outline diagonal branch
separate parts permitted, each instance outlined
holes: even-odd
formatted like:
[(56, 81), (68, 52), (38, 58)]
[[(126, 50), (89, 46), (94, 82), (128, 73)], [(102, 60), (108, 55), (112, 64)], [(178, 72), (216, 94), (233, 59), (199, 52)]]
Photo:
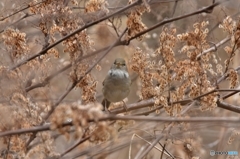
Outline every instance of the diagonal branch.
[(2, 21), (12, 16), (25, 10), (29, 8), (40, 4), (45, 2), (46, 1), (48, 0), (44, 0), (42, 1), (32, 5), (29, 5), (15, 12), (0, 19), (0, 21)]
[(166, 19), (162, 21), (147, 29), (137, 34), (129, 39), (129, 41), (130, 41), (144, 34), (157, 28), (158, 28), (158, 27), (171, 22), (179, 20), (185, 18), (201, 13), (206, 12), (208, 12), (208, 10), (212, 9), (217, 6), (221, 4), (222, 3), (224, 2), (217, 2), (213, 4), (203, 8), (191, 13), (183, 15), (168, 19)]
[(41, 55), (46, 54), (48, 50), (52, 48), (65, 40), (74, 35), (77, 33), (78, 33), (89, 27), (99, 23), (103, 21), (120, 13), (130, 8), (132, 8), (132, 7), (141, 3), (141, 0), (137, 0), (137, 1), (111, 14), (103, 17), (93, 22), (91, 22), (78, 29), (67, 35), (61, 39), (50, 45), (46, 48), (43, 49), (43, 50), (36, 54), (31, 56), (15, 65), (16, 66), (11, 67), (10, 70), (14, 70), (24, 64), (32, 60)]
[[(226, 124), (232, 123), (236, 123), (236, 124), (240, 122), (240, 118), (238, 117), (195, 117), (187, 118), (167, 117), (162, 117), (142, 116), (129, 116), (131, 115), (122, 116), (109, 114), (104, 117), (98, 119), (99, 123), (101, 121), (105, 121), (109, 120), (111, 121), (118, 120), (122, 120), (126, 121), (130, 120), (139, 121), (158, 122), (185, 122), (196, 123), (200, 122), (213, 123), (217, 122), (218, 123), (228, 123)], [(22, 129), (12, 130), (1, 132), (0, 133), (0, 137), (15, 135), (18, 135), (28, 133), (37, 133), (37, 132), (50, 130), (51, 126), (50, 124), (46, 124), (46, 125), (31, 127), (33, 128)], [(71, 123), (73, 122), (67, 122), (61, 125), (63, 126), (60, 127), (70, 126), (74, 125)], [(95, 118), (90, 120), (87, 121), (89, 122), (96, 122)]]
[[(54, 111), (55, 109), (69, 93), (84, 77), (85, 76), (102, 60), (114, 47), (120, 43), (121, 39), (126, 32), (127, 30), (126, 28), (124, 31), (118, 39), (113, 43), (111, 47), (109, 47), (101, 57), (90, 67), (88, 69), (83, 76), (81, 76), (78, 80), (73, 82), (71, 86), (66, 90), (68, 91), (65, 91), (55, 104), (51, 107), (50, 111), (48, 112), (44, 118), (45, 120), (44, 119), (40, 125), (42, 125), (50, 116)], [(36, 137), (36, 133), (34, 133), (34, 134), (30, 136), (29, 140), (26, 145), (29, 145), (34, 138)]]
[[(26, 92), (28, 92), (36, 88), (43, 87), (47, 85), (49, 81), (59, 74), (70, 68), (72, 65), (72, 63), (71, 63), (58, 70), (44, 79), (43, 81), (35, 84), (26, 88), (25, 89)], [(80, 57), (73, 63), (75, 64), (81, 62), (83, 60), (102, 52), (103, 51), (107, 50), (110, 46), (108, 46), (93, 52), (90, 54), (86, 55), (82, 57)]]

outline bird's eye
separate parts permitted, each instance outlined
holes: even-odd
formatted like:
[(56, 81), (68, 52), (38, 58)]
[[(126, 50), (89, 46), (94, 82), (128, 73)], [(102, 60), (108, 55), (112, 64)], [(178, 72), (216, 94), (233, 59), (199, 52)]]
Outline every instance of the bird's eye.
[(123, 62), (122, 66), (126, 66), (125, 62), (124, 64)]

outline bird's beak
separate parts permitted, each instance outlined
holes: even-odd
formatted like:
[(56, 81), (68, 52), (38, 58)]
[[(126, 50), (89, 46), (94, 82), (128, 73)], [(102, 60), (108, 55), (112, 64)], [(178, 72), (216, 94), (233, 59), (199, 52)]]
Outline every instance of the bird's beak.
[(120, 63), (116, 63), (117, 68), (120, 68)]

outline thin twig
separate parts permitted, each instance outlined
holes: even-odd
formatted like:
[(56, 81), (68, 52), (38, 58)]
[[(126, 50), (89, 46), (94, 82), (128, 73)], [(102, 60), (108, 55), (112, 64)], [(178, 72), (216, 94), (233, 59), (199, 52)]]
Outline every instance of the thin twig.
[[(27, 88), (26, 89), (27, 92), (31, 90), (39, 87), (43, 87), (46, 86), (51, 79), (60, 73), (66, 70), (71, 67), (71, 64), (69, 64), (55, 73), (49, 76), (42, 81), (44, 82), (38, 83)], [(216, 47), (213, 47), (201, 53), (201, 55), (204, 54), (209, 53), (207, 52), (213, 51), (218, 47), (220, 46), (229, 40), (230, 39), (225, 38), (217, 44), (216, 43)], [(92, 53), (81, 58), (75, 61), (79, 62), (82, 61), (82, 60), (92, 56), (110, 47), (111, 46), (108, 46)], [(118, 45), (126, 45), (127, 43), (127, 41), (123, 41)], [(168, 20), (168, 23), (174, 21), (177, 17), (176, 18), (172, 18)], [(145, 31), (139, 33), (139, 37), (141, 35), (144, 34)], [(166, 24), (162, 22), (158, 24), (156, 25), (162, 25)], [(154, 25), (153, 27), (149, 28), (150, 30), (148, 31), (155, 29)], [(49, 49), (52, 47), (50, 46), (44, 49), (44, 50)], [(195, 12), (191, 13), (188, 15), (194, 15)], [(211, 6), (210, 6), (206, 8), (211, 8)], [(183, 18), (185, 17), (183, 16), (179, 16)], [(43, 50), (40, 53), (37, 54), (41, 54)], [(137, 37), (138, 37), (138, 36), (134, 36)], [(57, 41), (56, 43), (58, 44)], [(198, 58), (201, 56), (197, 57)], [(197, 12), (199, 12), (198, 10)], [(69, 35), (71, 35), (70, 33)], [(132, 37), (131, 39), (133, 39)], [(116, 46), (118, 46), (117, 44)], [(204, 9), (203, 10), (204, 12)]]
[(130, 8), (132, 8), (132, 7), (141, 3), (141, 0), (137, 0), (137, 1), (111, 14), (103, 17), (97, 20), (84, 25), (84, 26), (76, 30), (71, 33), (60, 39), (54, 43), (50, 45), (46, 48), (43, 49), (43, 50), (36, 54), (31, 56), (15, 65), (16, 66), (11, 67), (10, 70), (14, 70), (24, 64), (46, 53), (47, 53), (47, 51), (60, 43), (74, 35), (80, 32), (89, 27), (99, 23), (103, 21), (120, 13)]
[[(104, 117), (98, 119), (98, 122), (102, 121), (106, 121), (108, 120), (112, 121), (117, 120), (126, 120), (124, 121), (133, 120), (138, 121), (157, 122), (184, 122), (195, 123), (200, 122), (215, 123), (238, 123), (240, 122), (240, 118), (238, 117), (228, 117), (230, 116), (224, 117), (195, 117), (187, 118), (167, 117), (162, 117), (142, 116), (122, 116), (110, 114), (109, 114)], [(32, 128), (21, 129), (5, 131), (4, 132), (0, 132), (0, 137), (15, 135), (17, 135), (29, 133), (33, 133), (50, 130), (51, 125), (50, 124), (46, 124), (46, 125), (32, 127)], [(61, 127), (70, 126), (74, 125), (73, 124), (72, 122), (67, 122), (63, 124), (62, 123)], [(95, 119), (91, 119), (87, 121), (90, 122), (96, 122), (96, 120)]]
[(59, 74), (65, 71), (70, 68), (72, 68), (70, 67), (74, 64), (72, 63), (76, 64), (82, 61), (83, 60), (98, 54), (102, 52), (103, 51), (107, 50), (110, 46), (108, 46), (93, 52), (89, 54), (82, 57), (80, 57), (74, 62), (67, 65), (59, 70), (58, 70), (44, 79), (43, 81), (35, 84), (26, 88), (25, 91), (28, 92), (36, 88), (42, 87), (46, 86), (49, 82), (49, 81), (55, 77)]
[[(68, 91), (65, 91), (56, 103), (52, 106), (50, 110), (46, 115), (44, 118), (44, 120), (39, 124), (41, 125), (47, 120), (54, 111), (55, 109), (69, 93), (77, 84), (78, 83), (95, 67), (116, 45), (121, 41), (121, 39), (126, 32), (127, 30), (126, 28), (123, 33), (121, 35), (116, 41), (116, 42), (113, 43), (111, 47), (109, 47), (101, 57), (96, 60), (96, 62), (90, 67), (88, 69), (83, 76), (81, 76), (78, 80), (73, 82), (71, 86), (66, 90)], [(26, 145), (28, 146), (31, 142), (36, 136), (36, 133), (32, 134), (34, 135), (31, 135)]]
[(206, 50), (205, 50), (196, 57), (197, 60), (200, 60), (200, 57), (212, 51), (217, 51), (217, 48), (229, 41), (231, 39), (228, 37), (222, 40), (218, 43), (216, 44), (212, 47)]
[(29, 8), (40, 4), (45, 2), (47, 0), (43, 1), (42, 1), (32, 5), (28, 5), (25, 7), (11, 14), (0, 19), (0, 21), (2, 21), (16, 14), (25, 10)]
[(136, 37), (140, 37), (142, 35), (159, 27), (160, 26), (164, 25), (165, 24), (175, 21), (185, 18), (201, 13), (208, 11), (210, 9), (212, 9), (217, 6), (221, 4), (222, 3), (224, 2), (217, 2), (213, 4), (203, 8), (191, 13), (179, 16), (172, 18), (166, 19), (162, 21), (147, 29), (137, 34), (129, 39), (129, 41), (130, 41), (136, 38)]

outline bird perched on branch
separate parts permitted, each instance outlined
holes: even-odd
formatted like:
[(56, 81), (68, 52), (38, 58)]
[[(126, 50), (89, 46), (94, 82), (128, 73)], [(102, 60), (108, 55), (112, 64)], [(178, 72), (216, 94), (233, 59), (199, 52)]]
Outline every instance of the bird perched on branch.
[(112, 66), (103, 82), (103, 86), (102, 90), (104, 98), (102, 104), (104, 106), (104, 110), (108, 109), (109, 106), (111, 102), (117, 102), (121, 101), (129, 95), (131, 82), (125, 60), (121, 58), (116, 58)]

